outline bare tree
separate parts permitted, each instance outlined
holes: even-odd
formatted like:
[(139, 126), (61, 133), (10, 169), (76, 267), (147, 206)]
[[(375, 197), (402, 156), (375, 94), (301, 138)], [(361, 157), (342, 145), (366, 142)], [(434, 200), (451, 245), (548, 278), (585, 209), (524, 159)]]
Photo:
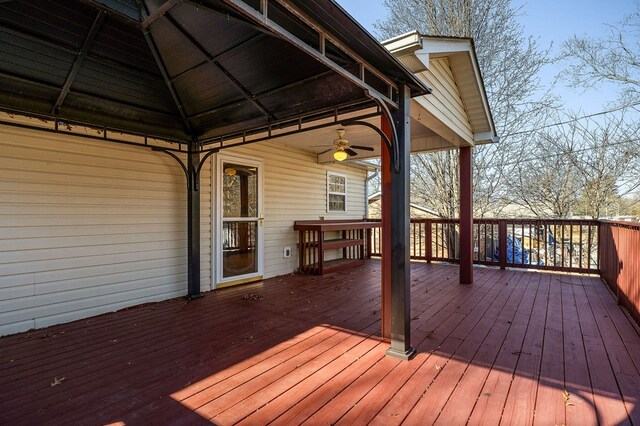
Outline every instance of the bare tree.
[[(535, 39), (523, 35), (522, 27), (517, 21), (518, 10), (513, 8), (510, 0), (384, 0), (389, 16), (383, 21), (377, 22), (375, 26), (381, 38), (388, 38), (412, 30), (431, 35), (472, 37), (474, 42), (497, 132), (501, 139), (500, 144), (478, 146), (474, 151), (474, 214), (481, 217), (489, 213), (498, 214), (504, 203), (506, 193), (505, 178), (510, 175), (511, 169), (505, 165), (504, 155), (519, 138), (513, 134), (537, 121), (554, 101), (548, 94), (537, 95), (541, 90), (538, 74), (541, 68), (549, 62), (549, 51), (539, 47)], [(458, 152), (422, 154), (413, 162), (413, 197), (426, 199), (425, 204), (448, 215), (457, 215), (457, 206), (459, 195), (457, 183), (458, 169)], [(436, 197), (435, 188), (449, 187)]]
[(581, 144), (580, 148), (567, 152), (570, 160), (581, 175), (582, 191), (579, 207), (579, 213), (596, 218), (600, 218), (619, 211), (620, 198), (632, 194), (640, 187), (640, 144), (637, 138), (638, 125), (626, 121), (624, 115), (606, 117), (602, 120), (575, 121), (572, 125), (580, 139)]
[(459, 157), (457, 151), (445, 151), (437, 155), (412, 155), (411, 160), (411, 171), (412, 175), (411, 188), (413, 198), (420, 204), (431, 207), (444, 217), (459, 217), (459, 181), (456, 173), (459, 166)]
[(571, 216), (580, 196), (581, 184), (581, 176), (574, 162), (570, 160), (569, 154), (575, 151), (577, 140), (575, 128), (553, 127), (530, 134), (523, 142), (516, 156), (514, 176), (510, 184), (510, 199), (513, 204), (519, 205), (536, 217), (545, 218), (565, 218)]
[[(632, 194), (640, 187), (640, 145), (636, 136), (638, 125), (628, 121), (621, 114), (616, 116), (606, 116), (597, 120), (571, 117), (561, 125), (544, 128), (532, 134), (530, 143), (524, 144), (518, 156), (516, 175), (518, 179), (512, 183), (512, 202), (522, 205), (537, 217), (567, 217), (574, 214), (599, 218), (619, 212), (623, 198)], [(557, 116), (553, 119), (557, 122), (563, 121)]]
[(640, 1), (636, 0), (636, 9), (633, 13), (629, 14), (618, 24), (609, 26), (609, 30), (607, 36), (600, 38), (594, 38), (574, 36), (564, 43), (562, 55), (569, 63), (565, 70), (565, 74), (573, 87), (590, 88), (605, 82), (611, 83), (618, 86), (621, 91), (621, 99), (628, 103), (637, 103), (640, 99)]

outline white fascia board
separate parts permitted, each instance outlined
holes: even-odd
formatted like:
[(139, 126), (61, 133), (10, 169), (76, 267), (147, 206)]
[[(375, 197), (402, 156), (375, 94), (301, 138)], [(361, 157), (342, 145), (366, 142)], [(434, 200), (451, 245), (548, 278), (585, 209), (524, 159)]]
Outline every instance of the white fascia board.
[(468, 39), (436, 39), (425, 37), (423, 40), (423, 46), (422, 50), (426, 53), (445, 55), (455, 53), (466, 52), (471, 53), (472, 48), (471, 43)]
[(486, 142), (490, 142), (495, 143), (499, 142), (500, 137), (496, 136), (493, 132), (484, 132), (480, 133), (475, 133), (474, 136), (474, 141), (475, 143)]

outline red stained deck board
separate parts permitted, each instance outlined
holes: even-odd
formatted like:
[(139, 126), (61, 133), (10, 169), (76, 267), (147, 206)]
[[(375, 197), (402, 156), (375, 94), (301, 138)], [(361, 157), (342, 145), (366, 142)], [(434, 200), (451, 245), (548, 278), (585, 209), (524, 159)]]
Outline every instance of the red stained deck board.
[(450, 395), (446, 404), (436, 420), (437, 424), (447, 425), (456, 424), (465, 424), (468, 419), (488, 375), (493, 365), (506, 336), (529, 282), (521, 274), (508, 282), (511, 292), (510, 296), (492, 328), (475, 355), (471, 361), (467, 363), (467, 368)]
[(594, 316), (583, 286), (573, 286), (574, 294), (577, 306), (578, 315), (581, 327), (589, 371), (592, 384), (597, 416), (600, 424), (616, 424), (620, 425), (631, 424), (613, 372)]
[(384, 346), (384, 344), (372, 339), (367, 339), (354, 348), (342, 354), (325, 366), (319, 369), (306, 378), (282, 393), (276, 398), (247, 417), (242, 420), (239, 424), (244, 425), (259, 425), (266, 424), (271, 420), (276, 419), (291, 407), (313, 392), (325, 383), (343, 371), (366, 354), (372, 351), (378, 346)]
[(535, 403), (537, 395), (538, 375), (539, 375), (548, 302), (550, 280), (551, 274), (545, 274), (541, 281), (527, 329), (522, 348), (519, 352), (517, 365), (515, 373), (504, 408), (502, 420), (508, 424), (531, 424), (535, 413)]
[[(509, 297), (511, 292), (508, 281), (504, 283), (497, 281), (498, 285), (491, 289), (466, 317), (464, 322), (451, 333), (451, 337), (462, 339), (462, 344), (457, 348), (446, 362), (430, 386), (426, 389), (421, 398), (408, 415), (404, 421), (408, 424), (433, 424), (446, 403), (451, 393), (462, 376), (469, 362), (474, 356), (491, 329)], [(467, 324), (471, 324), (470, 328)]]
[(518, 354), (521, 350), (535, 301), (541, 275), (528, 276), (530, 281), (514, 318), (494, 364), (486, 380), (469, 419), (469, 425), (499, 424), (501, 418), (518, 359)]
[(626, 407), (626, 409), (633, 424), (640, 424), (640, 412), (637, 408), (640, 401), (640, 376), (636, 367), (627, 349), (600, 298), (595, 287), (585, 287), (586, 294), (601, 335), (604, 346), (620, 392)]
[[(431, 330), (423, 342), (416, 346), (420, 352), (418, 356), (413, 362), (421, 361), (421, 365), (417, 371), (397, 393), (391, 397), (389, 401), (372, 421), (372, 424), (399, 424), (407, 417), (424, 392), (439, 373), (451, 354), (462, 344), (463, 339), (451, 336), (459, 327), (466, 328), (465, 320), (469, 317), (465, 314), (456, 312), (462, 306), (471, 304), (475, 305), (483, 299), (477, 295), (481, 292), (486, 293), (498, 284), (499, 280), (487, 281), (480, 279), (474, 285), (473, 291), (462, 291), (465, 297), (461, 299), (454, 299), (439, 313), (442, 317), (434, 316), (435, 321), (423, 328)], [(459, 287), (469, 289), (467, 287), (455, 284)]]
[(563, 283), (570, 283), (561, 275), (552, 275), (551, 279), (544, 332), (541, 361), (538, 382), (537, 396), (535, 406), (534, 425), (566, 424), (565, 401), (564, 353), (562, 295), (562, 289)]
[(402, 361), (396, 358), (385, 356), (352, 383), (348, 389), (338, 394), (310, 417), (303, 424), (311, 425), (324, 424), (333, 424), (338, 420), (363, 397), (377, 384), (387, 376)]
[[(384, 356), (389, 343), (380, 343), (380, 263), (369, 260), (364, 267), (323, 277), (295, 276), (275, 278), (259, 284), (219, 290), (189, 305), (177, 299), (0, 339), (0, 423), (5, 424), (147, 423), (210, 424), (209, 413), (200, 416), (187, 402), (202, 398), (200, 406), (218, 407), (211, 421), (220, 424), (286, 424), (336, 422), (343, 424), (412, 424), (414, 419), (442, 424), (489, 423), (527, 422), (558, 423), (566, 409), (566, 424), (628, 423), (638, 415), (640, 338), (599, 278), (476, 268), (473, 286), (458, 285), (458, 266), (414, 263), (411, 283), (413, 344), (421, 352), (409, 363)], [(535, 418), (530, 413), (530, 396), (524, 409), (512, 401), (515, 394), (535, 395)], [(563, 381), (573, 405), (565, 405), (560, 392)], [(241, 299), (247, 292), (264, 296), (259, 302)], [(529, 357), (511, 353), (540, 345)], [(67, 376), (63, 383), (51, 388), (53, 378)], [(134, 366), (122, 365), (134, 359)]]
[(379, 361), (385, 357), (384, 352), (385, 348), (377, 346), (350, 365), (335, 376), (331, 378), (320, 387), (292, 407), (273, 421), (272, 425), (281, 425), (298, 424), (311, 416), (325, 405), (331, 401), (336, 394), (347, 388), (359, 377), (367, 371)]
[(570, 277), (562, 286), (562, 299), (564, 342), (564, 358), (565, 388), (570, 398), (565, 405), (565, 411), (567, 424), (585, 425), (598, 423), (594, 401), (593, 393), (579, 319), (577, 307), (573, 291), (573, 286), (582, 286), (580, 277)]

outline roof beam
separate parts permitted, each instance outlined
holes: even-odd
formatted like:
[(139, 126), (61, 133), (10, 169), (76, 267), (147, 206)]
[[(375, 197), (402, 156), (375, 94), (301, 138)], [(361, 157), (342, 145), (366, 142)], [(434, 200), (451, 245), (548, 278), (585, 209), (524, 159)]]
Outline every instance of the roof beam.
[(169, 10), (181, 2), (183, 0), (168, 0), (146, 18), (140, 24), (143, 29), (146, 29), (158, 19), (165, 15)]
[(62, 105), (79, 70), (86, 57), (87, 53), (91, 46), (96, 36), (101, 25), (104, 20), (105, 12), (99, 10), (96, 16), (81, 48), (68, 74), (65, 82), (51, 110), (51, 114), (57, 114), (61, 105)]
[[(305, 114), (286, 117), (271, 123), (258, 125), (244, 130), (238, 130), (217, 135), (205, 137), (200, 140), (204, 145), (218, 144), (218, 148), (222, 147), (228, 141), (236, 139), (240, 139), (242, 144), (266, 140), (290, 134), (290, 132), (284, 132), (280, 130), (290, 127), (298, 128), (291, 133), (295, 133), (308, 130), (316, 127), (303, 127), (306, 125), (322, 119), (329, 119), (333, 120), (331, 125), (342, 122), (338, 119), (343, 114), (347, 114), (362, 110), (368, 107), (376, 106), (370, 99), (365, 99), (346, 103)], [(380, 114), (380, 110), (376, 109), (374, 113), (366, 113), (357, 117), (351, 117), (342, 121), (350, 121), (359, 118), (369, 118)], [(320, 128), (326, 125), (321, 123)], [(273, 132), (278, 130), (278, 134)]]
[[(254, 96), (259, 97), (270, 95), (288, 89), (300, 86), (307, 83), (321, 78), (333, 74), (333, 71), (325, 71), (321, 73), (304, 79), (299, 81), (281, 86), (261, 92)], [(223, 105), (189, 116), (190, 119), (196, 118), (200, 118), (207, 115), (213, 114), (223, 109), (235, 106), (240, 106), (245, 104), (248, 100), (242, 100), (244, 101), (233, 102)]]
[(187, 74), (194, 71), (203, 66), (211, 62), (211, 60), (216, 60), (233, 51), (244, 45), (251, 43), (264, 36), (264, 33), (260, 33), (250, 37), (241, 41), (209, 58), (208, 57), (201, 62), (187, 69), (172, 77), (171, 80), (173, 82)]
[[(57, 50), (61, 52), (73, 55), (77, 55), (78, 51), (69, 46), (29, 33), (23, 30), (19, 31), (9, 27), (5, 25), (0, 25), (0, 30), (19, 37)], [(122, 63), (100, 56), (90, 52), (86, 52), (86, 58), (88, 59), (120, 70), (132, 74), (145, 78), (157, 80), (159, 76), (148, 71), (143, 70), (139, 68), (131, 68)]]
[[(194, 138), (193, 130), (184, 110), (182, 103), (176, 91), (170, 78), (165, 65), (161, 57), (151, 34), (147, 27), (143, 32), (144, 37), (149, 47), (173, 100), (184, 124), (187, 132)], [(141, 0), (137, 0), (141, 13), (148, 15), (146, 9)]]
[[(288, 31), (268, 17), (268, 7), (271, 0), (262, 0), (262, 11), (257, 11), (247, 4), (240, 0), (221, 0), (232, 7), (244, 16), (273, 32), (279, 37), (295, 46), (351, 82), (376, 98), (382, 99), (388, 104), (398, 108), (398, 103), (392, 99), (392, 91), (397, 89), (397, 85), (391, 81), (385, 76), (377, 72), (375, 68), (369, 65), (354, 52), (342, 44), (329, 33), (313, 22), (311, 18), (307, 17), (301, 12), (282, 2), (278, 2), (305, 25), (312, 29), (319, 34), (320, 47), (318, 50), (308, 44)], [(357, 77), (327, 56), (325, 46), (326, 40), (342, 50), (359, 64), (360, 71)], [(388, 85), (388, 93), (381, 93), (366, 82), (366, 69)]]
[(259, 25), (255, 25), (245, 20), (241, 19), (229, 14), (228, 12), (223, 12), (216, 9), (210, 5), (198, 0), (185, 0), (189, 3), (193, 4), (196, 8), (204, 10), (208, 12), (224, 19), (232, 22), (236, 24), (239, 24), (259, 32), (272, 36), (277, 36), (272, 31)]
[(255, 96), (246, 89), (219, 61), (215, 60), (202, 44), (197, 40), (181, 25), (174, 19), (168, 15), (165, 18), (203, 55), (205, 56), (206, 60), (215, 66), (226, 76), (228, 80), (253, 106), (267, 117), (271, 121), (275, 121), (275, 116), (263, 105), (257, 100)]

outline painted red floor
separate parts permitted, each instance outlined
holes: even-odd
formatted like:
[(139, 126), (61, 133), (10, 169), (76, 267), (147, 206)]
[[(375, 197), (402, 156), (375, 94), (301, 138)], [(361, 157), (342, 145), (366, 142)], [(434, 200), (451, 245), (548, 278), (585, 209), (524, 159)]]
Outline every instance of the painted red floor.
[(322, 277), (292, 276), (210, 293), (203, 299), (192, 303), (173, 300), (0, 339), (0, 424), (190, 424), (395, 424), (540, 424), (545, 425), (640, 424), (640, 337), (598, 278), (485, 269), (475, 269), (475, 285), (459, 286), (456, 266), (412, 264), (412, 339), (420, 354), (406, 363), (383, 355), (388, 345), (379, 341), (379, 263), (371, 260), (363, 267)]

